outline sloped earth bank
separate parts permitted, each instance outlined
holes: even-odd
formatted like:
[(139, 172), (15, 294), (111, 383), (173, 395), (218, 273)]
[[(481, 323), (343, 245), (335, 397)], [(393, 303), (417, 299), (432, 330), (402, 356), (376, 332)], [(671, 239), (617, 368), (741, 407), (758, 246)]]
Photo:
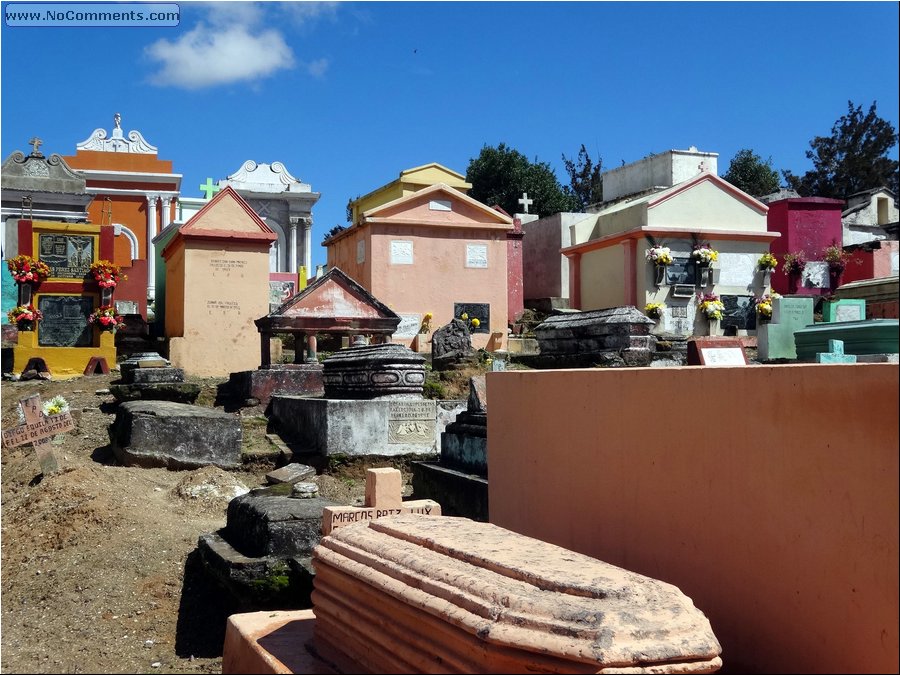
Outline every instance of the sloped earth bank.
[[(221, 652), (225, 618), (231, 609), (223, 594), (190, 569), (189, 559), (199, 535), (225, 526), (225, 510), (237, 481), (251, 489), (265, 484), (264, 474), (274, 468), (275, 448), (265, 439), (265, 421), (259, 408), (242, 410), (245, 450), (258, 455), (241, 470), (228, 472), (210, 467), (193, 471), (129, 468), (118, 465), (110, 453), (107, 427), (114, 417), (114, 398), (103, 392), (118, 373), (59, 381), (2, 382), (2, 428), (18, 425), (17, 400), (38, 392), (44, 400), (61, 393), (69, 403), (78, 428), (53, 440), (60, 471), (43, 479), (31, 445), (2, 450), (2, 522), (0, 584), (0, 667), (4, 673), (172, 673), (221, 672)], [(332, 474), (316, 476), (322, 495), (347, 504), (362, 503), (365, 464), (334, 467)], [(203, 386), (198, 404), (213, 405), (218, 380), (195, 380)]]

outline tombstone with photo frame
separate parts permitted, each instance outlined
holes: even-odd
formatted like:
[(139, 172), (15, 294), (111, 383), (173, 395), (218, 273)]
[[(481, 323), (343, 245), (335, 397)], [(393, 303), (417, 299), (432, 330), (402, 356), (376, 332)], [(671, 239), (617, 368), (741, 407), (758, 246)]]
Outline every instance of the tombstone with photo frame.
[[(461, 318), (464, 313), (468, 316), (467, 324), (471, 333), (490, 333), (490, 305), (487, 303), (478, 303), (458, 302), (454, 304), (454, 318)], [(472, 319), (478, 319), (479, 324), (476, 328), (472, 326)]]
[(736, 335), (743, 334), (747, 331), (756, 329), (756, 310), (752, 295), (730, 295), (726, 294), (720, 297), (725, 307), (720, 325), (726, 335), (732, 334)]

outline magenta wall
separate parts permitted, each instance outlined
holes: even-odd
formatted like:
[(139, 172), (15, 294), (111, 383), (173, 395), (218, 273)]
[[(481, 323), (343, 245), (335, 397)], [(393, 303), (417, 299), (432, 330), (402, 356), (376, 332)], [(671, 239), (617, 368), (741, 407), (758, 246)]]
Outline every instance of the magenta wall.
[(517, 218), (514, 222), (514, 230), (507, 233), (507, 291), (508, 295), (507, 322), (511, 325), (521, 316), (524, 310), (523, 261), (523, 240), (524, 234), (521, 229), (521, 222)]
[(770, 203), (767, 222), (769, 230), (781, 233), (781, 237), (772, 242), (770, 250), (779, 259), (779, 266), (772, 275), (771, 284), (774, 291), (783, 294), (812, 295), (822, 295), (830, 293), (828, 289), (805, 288), (791, 288), (788, 276), (783, 273), (783, 261), (785, 253), (805, 252), (808, 260), (814, 261), (823, 259), (823, 250), (833, 243), (842, 244), (842, 234), (841, 213), (845, 203), (843, 200), (811, 197), (786, 199)]

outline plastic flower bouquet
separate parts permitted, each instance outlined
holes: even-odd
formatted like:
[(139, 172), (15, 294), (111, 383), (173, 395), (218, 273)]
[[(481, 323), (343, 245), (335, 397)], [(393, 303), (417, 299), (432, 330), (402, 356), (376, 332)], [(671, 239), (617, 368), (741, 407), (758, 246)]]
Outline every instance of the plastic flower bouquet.
[(481, 325), (481, 321), (477, 318), (473, 317), (470, 320), (468, 313), (463, 313), (460, 318), (466, 325), (469, 330), (477, 329)]
[(48, 265), (42, 261), (38, 260), (26, 255), (19, 255), (7, 261), (7, 266), (14, 279), (18, 283), (39, 283), (47, 279), (50, 275), (50, 269)]
[(101, 331), (113, 331), (120, 328), (124, 328), (124, 323), (121, 316), (118, 314), (113, 306), (101, 306), (89, 315), (88, 320), (90, 324), (98, 324)]
[(419, 334), (427, 334), (430, 330), (430, 323), (433, 317), (432, 312), (426, 312), (423, 316), (419, 332)]
[(698, 296), (699, 300), (699, 310), (705, 313), (708, 319), (713, 320), (721, 320), (723, 317), (725, 306), (716, 293), (707, 293)]
[(754, 302), (756, 307), (757, 316), (762, 320), (770, 320), (773, 314), (773, 300), (779, 298), (780, 294), (775, 293), (764, 295), (758, 298), (754, 298)]
[(661, 246), (651, 246), (646, 252), (646, 259), (655, 265), (660, 266), (667, 266), (673, 264), (673, 258), (669, 247)]
[(803, 272), (807, 262), (805, 252), (801, 251), (795, 254), (793, 253), (786, 253), (784, 256), (784, 266), (783, 271), (786, 275), (799, 274)]
[(90, 272), (95, 280), (101, 288), (115, 288), (118, 283), (122, 280), (127, 280), (127, 276), (122, 273), (120, 267), (107, 260), (99, 260), (91, 265)]
[(656, 303), (652, 302), (646, 304), (644, 310), (648, 317), (655, 320), (661, 318), (663, 311), (665, 307), (664, 303)]
[(9, 322), (16, 325), (19, 330), (33, 330), (33, 326), (34, 322), (41, 321), (43, 317), (42, 313), (32, 304), (22, 305), (14, 307), (7, 312), (7, 317)]
[(70, 410), (68, 402), (63, 396), (57, 395), (43, 403), (42, 410), (44, 415), (47, 416), (57, 415), (66, 412)]
[(836, 244), (832, 244), (824, 249), (823, 254), (823, 259), (828, 265), (830, 272), (835, 273), (843, 272), (849, 260), (850, 256), (844, 249)]
[(760, 270), (767, 271), (774, 270), (778, 264), (777, 258), (771, 252), (766, 252), (758, 259), (757, 265)]
[(707, 244), (701, 244), (696, 246), (692, 252), (692, 258), (702, 265), (708, 265), (718, 260), (718, 251), (714, 250)]

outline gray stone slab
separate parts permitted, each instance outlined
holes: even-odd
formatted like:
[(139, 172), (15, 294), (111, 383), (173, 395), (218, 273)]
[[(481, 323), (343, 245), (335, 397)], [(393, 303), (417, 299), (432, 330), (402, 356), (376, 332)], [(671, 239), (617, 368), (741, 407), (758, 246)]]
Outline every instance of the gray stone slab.
[(297, 499), (273, 493), (272, 487), (252, 491), (234, 499), (228, 504), (227, 524), (222, 535), (241, 553), (249, 557), (310, 555), (312, 550), (318, 543), (321, 536), (322, 511), (325, 507), (338, 506), (335, 502), (319, 497), (307, 499)]
[(108, 429), (115, 457), (127, 466), (162, 467), (173, 469), (187, 469), (213, 465), (223, 468), (234, 468), (240, 465), (242, 433), (242, 427), (238, 416), (208, 408), (166, 401), (131, 401), (119, 405), (114, 422)]
[(467, 408), (468, 412), (474, 412), (487, 413), (487, 406), (486, 377), (483, 375), (470, 377), (470, 390)]
[(178, 382), (184, 382), (184, 370), (180, 368), (162, 366), (154, 368), (135, 368), (130, 371), (131, 383), (138, 384), (173, 383)]
[(266, 474), (266, 481), (271, 484), (285, 483), (294, 484), (316, 475), (316, 470), (310, 466), (298, 463), (291, 463)]
[(151, 401), (166, 401), (185, 404), (192, 404), (199, 395), (201, 388), (198, 384), (179, 382), (163, 382), (161, 383), (122, 384), (111, 384), (109, 388), (111, 394), (120, 402), (144, 400)]

